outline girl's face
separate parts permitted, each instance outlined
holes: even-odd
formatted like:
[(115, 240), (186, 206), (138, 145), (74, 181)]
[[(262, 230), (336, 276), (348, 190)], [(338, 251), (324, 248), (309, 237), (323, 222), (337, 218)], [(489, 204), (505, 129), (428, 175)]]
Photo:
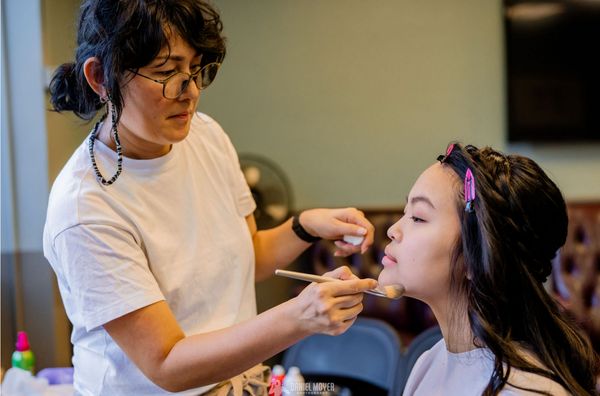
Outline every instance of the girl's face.
[[(118, 128), (124, 148), (128, 156), (135, 158), (151, 158), (166, 154), (170, 149), (170, 145), (184, 139), (189, 131), (192, 117), (195, 111), (200, 95), (200, 91), (192, 80), (181, 96), (175, 99), (166, 99), (163, 95), (163, 85), (140, 76), (134, 74), (131, 80), (126, 83), (123, 88), (123, 94), (124, 106)], [(202, 57), (179, 36), (174, 34), (169, 39), (170, 53), (168, 48), (163, 48), (159, 54), (150, 64), (139, 69), (138, 73), (156, 80), (163, 80), (176, 71), (190, 73), (199, 68)], [(126, 82), (131, 77), (126, 76)]]
[(387, 233), (391, 241), (385, 248), (385, 255), (382, 261), (384, 268), (378, 277), (381, 285), (402, 284), (406, 289), (406, 295), (419, 299), (431, 305), (437, 302), (446, 300), (448, 295), (452, 254), (460, 234), (460, 223), (456, 207), (456, 199), (458, 178), (451, 168), (435, 163), (422, 173), (412, 188), (408, 197), (404, 216), (396, 223), (390, 227)]

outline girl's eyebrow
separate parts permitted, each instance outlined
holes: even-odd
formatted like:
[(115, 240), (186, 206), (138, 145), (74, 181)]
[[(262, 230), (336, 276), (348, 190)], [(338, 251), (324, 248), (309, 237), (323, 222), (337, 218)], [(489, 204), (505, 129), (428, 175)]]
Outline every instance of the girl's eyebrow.
[[(430, 199), (424, 196), (416, 196), (411, 198), (410, 202), (413, 206), (415, 203), (422, 202), (423, 202), (430, 206), (431, 208), (436, 209)], [(406, 201), (408, 204), (408, 197), (406, 197)]]

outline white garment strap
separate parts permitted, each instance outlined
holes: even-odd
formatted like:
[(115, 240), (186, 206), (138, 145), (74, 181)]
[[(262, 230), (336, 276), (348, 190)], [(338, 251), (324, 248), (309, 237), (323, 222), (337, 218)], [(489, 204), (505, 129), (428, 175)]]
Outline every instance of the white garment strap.
[(241, 374), (219, 384), (214, 388), (202, 395), (205, 396), (262, 396), (267, 394), (269, 384), (268, 381), (270, 373), (270, 367), (259, 364), (246, 371)]

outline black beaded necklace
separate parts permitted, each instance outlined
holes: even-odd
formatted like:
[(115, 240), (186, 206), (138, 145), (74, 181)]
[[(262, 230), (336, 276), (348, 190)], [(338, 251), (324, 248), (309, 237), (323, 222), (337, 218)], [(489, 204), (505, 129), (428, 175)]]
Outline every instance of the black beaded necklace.
[(117, 159), (117, 169), (114, 175), (108, 180), (104, 179), (96, 163), (93, 149), (94, 143), (97, 137), (99, 127), (102, 122), (107, 118), (106, 114), (97, 122), (89, 138), (88, 145), (91, 162), (94, 169), (97, 180), (102, 184), (106, 186), (113, 184), (119, 176), (122, 170), (122, 162), (123, 158), (121, 145), (116, 126), (116, 114), (113, 110), (111, 115), (112, 121), (112, 137), (116, 145)]

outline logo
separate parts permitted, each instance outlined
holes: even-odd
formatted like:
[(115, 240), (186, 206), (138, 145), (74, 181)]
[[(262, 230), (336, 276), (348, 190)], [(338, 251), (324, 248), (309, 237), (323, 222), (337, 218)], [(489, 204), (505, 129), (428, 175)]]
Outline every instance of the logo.
[[(286, 391), (287, 391), (295, 395), (319, 395), (328, 394), (335, 391), (335, 384), (332, 382), (307, 382), (305, 383), (296, 383), (286, 384)], [(279, 379), (274, 378), (271, 382), (268, 392), (268, 396), (282, 396), (282, 385)]]

